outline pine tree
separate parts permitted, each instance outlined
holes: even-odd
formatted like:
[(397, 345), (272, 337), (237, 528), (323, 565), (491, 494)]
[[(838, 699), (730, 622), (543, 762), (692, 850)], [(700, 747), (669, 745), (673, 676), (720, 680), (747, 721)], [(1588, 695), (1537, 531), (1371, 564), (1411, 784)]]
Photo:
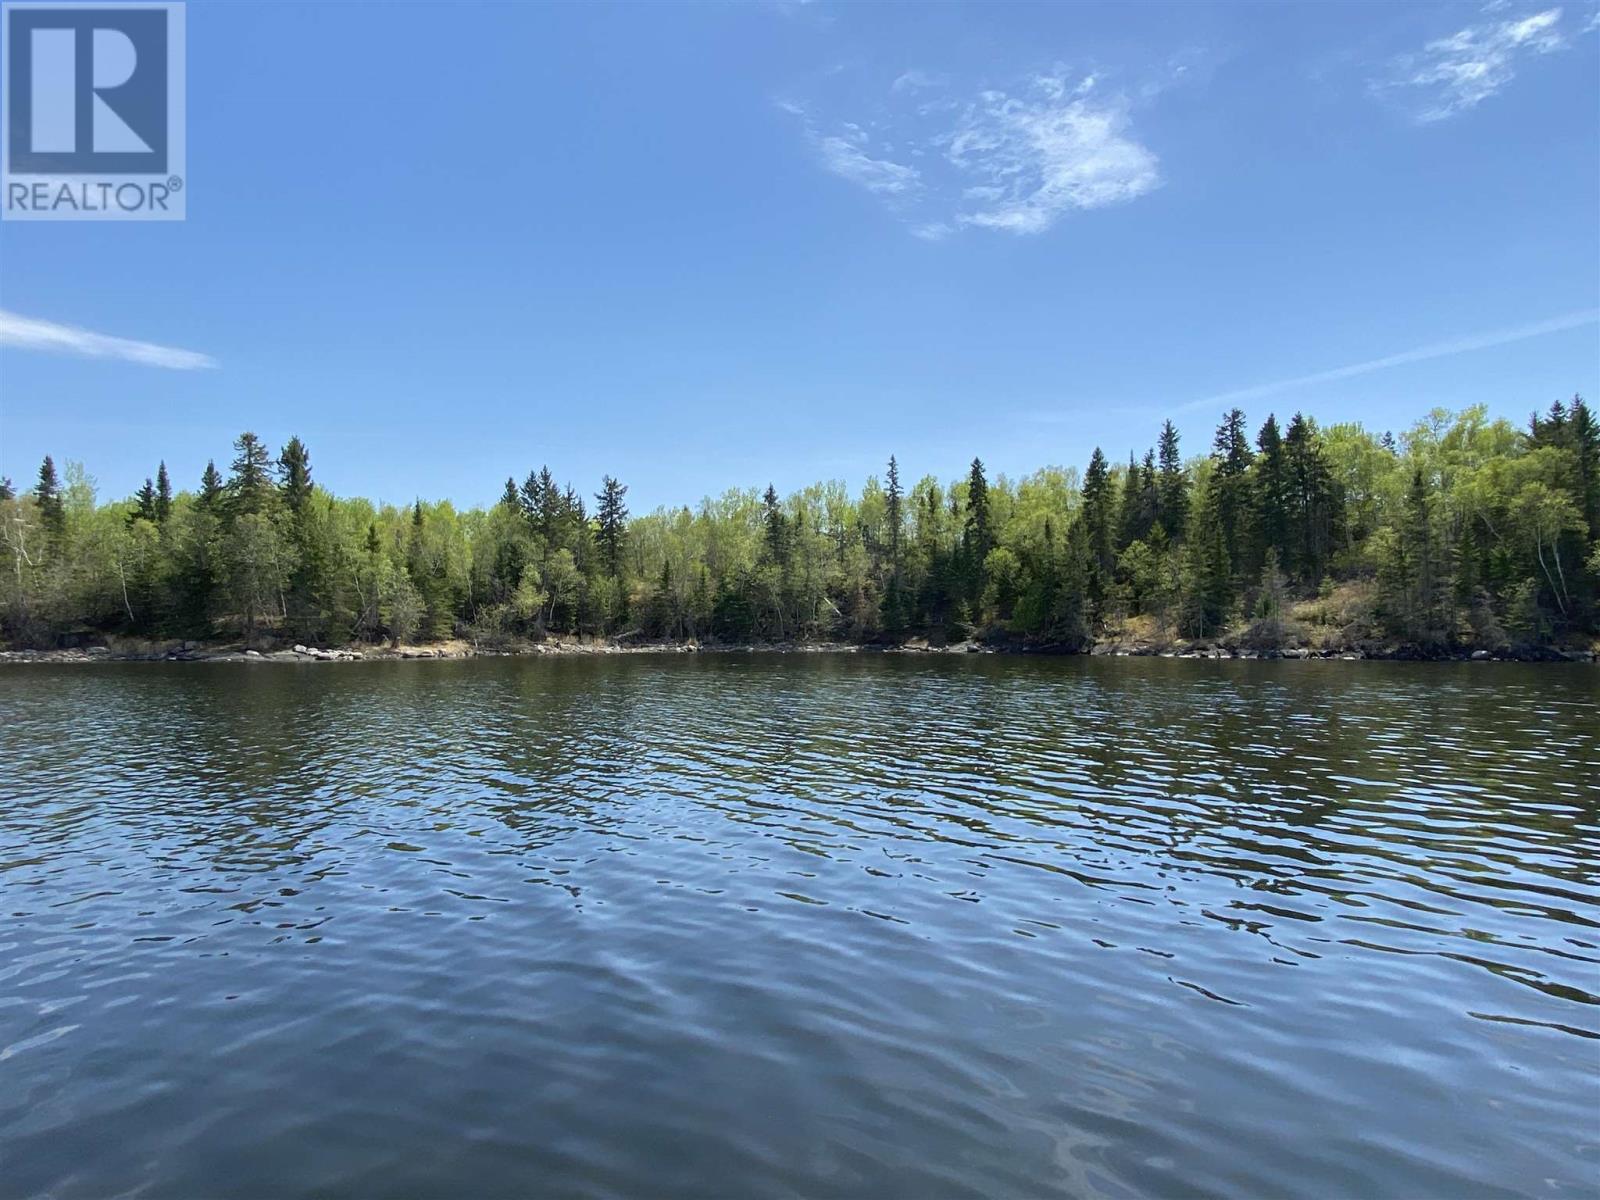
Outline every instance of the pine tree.
[(1112, 517), (1112, 489), (1107, 461), (1102, 451), (1096, 446), (1084, 477), (1082, 496), (1081, 522), (1086, 552), (1085, 567), (1085, 583), (1088, 614), (1091, 622), (1099, 622), (1103, 617), (1111, 586), (1115, 557)]
[(520, 499), (516, 483), (513, 477), (507, 477), (504, 491), (500, 501), (501, 505), (511, 511), (520, 511)]
[(34, 496), (47, 544), (54, 549), (59, 551), (65, 539), (66, 525), (65, 507), (55, 466), (51, 457), (46, 454), (41, 464)]
[(1179, 434), (1171, 421), (1167, 420), (1163, 425), (1158, 446), (1159, 463), (1158, 492), (1158, 519), (1171, 541), (1181, 540), (1185, 533), (1188, 510), (1188, 482), (1181, 458), (1179, 446)]
[(227, 485), (229, 518), (234, 519), (246, 515), (262, 514), (268, 509), (274, 491), (271, 479), (271, 457), (267, 448), (255, 434), (247, 431), (239, 436), (234, 443), (235, 457), (231, 465), (232, 473)]
[(889, 547), (889, 571), (880, 603), (880, 614), (884, 631), (891, 636), (898, 636), (905, 630), (907, 622), (907, 600), (902, 572), (903, 558), (901, 549), (904, 515), (903, 491), (896, 458), (891, 454), (887, 470), (886, 513), (887, 532)]
[(541, 501), (541, 492), (538, 472), (530, 470), (520, 487), (519, 504), (524, 516), (531, 526), (536, 528)]
[(969, 472), (965, 522), (963, 528), (962, 545), (967, 577), (967, 598), (975, 614), (987, 582), (985, 564), (993, 544), (988, 487), (983, 462), (975, 456)]
[(895, 456), (891, 455), (887, 470), (886, 515), (890, 553), (890, 565), (891, 575), (898, 576), (901, 568), (901, 542), (903, 527), (903, 493)]
[(156, 481), (155, 512), (157, 524), (165, 524), (171, 514), (173, 494), (168, 472), (164, 460), (159, 463)]
[(1210, 483), (1212, 493), (1211, 502), (1220, 525), (1225, 543), (1228, 547), (1238, 547), (1244, 528), (1249, 503), (1247, 473), (1253, 460), (1245, 432), (1245, 419), (1242, 411), (1236, 408), (1228, 412), (1216, 433), (1212, 456), (1215, 464)]
[(770, 482), (762, 497), (764, 536), (764, 553), (767, 561), (784, 570), (788, 569), (790, 558), (790, 542), (788, 524), (778, 495)]
[(311, 496), (312, 488), (309, 452), (297, 436), (293, 436), (283, 448), (278, 461), (279, 475), (284, 502), (291, 513), (297, 517), (301, 515)]
[(598, 534), (597, 539), (606, 573), (612, 580), (620, 580), (623, 568), (623, 555), (628, 513), (624, 500), (628, 488), (607, 474), (603, 479), (601, 492), (596, 494)]
[(1585, 519), (1590, 543), (1600, 542), (1600, 422), (1581, 396), (1574, 396), (1569, 412), (1569, 442), (1576, 461), (1576, 502)]
[(1284, 442), (1288, 481), (1288, 540), (1285, 558), (1290, 571), (1309, 584), (1318, 584), (1329, 567), (1337, 531), (1343, 526), (1339, 494), (1324, 452), (1320, 435), (1314, 422), (1297, 411), (1290, 424)]
[(1131, 454), (1127, 476), (1125, 476), (1117, 546), (1119, 552), (1135, 541), (1148, 540), (1158, 520), (1159, 508), (1159, 495), (1154, 452), (1148, 449), (1142, 463), (1136, 464)]
[(219, 508), (225, 494), (225, 486), (213, 460), (209, 460), (202, 476), (197, 502), (204, 510), (215, 510)]
[(127, 523), (131, 526), (139, 520), (155, 523), (157, 519), (156, 510), (156, 491), (152, 481), (148, 476), (135, 496), (135, 506), (128, 516)]
[(561, 517), (561, 493), (548, 466), (543, 466), (535, 482), (535, 494), (533, 519), (537, 531), (544, 539), (547, 546), (553, 549), (558, 545), (558, 528)]
[(1049, 632), (1052, 639), (1069, 649), (1080, 650), (1088, 647), (1093, 641), (1092, 616), (1090, 602), (1090, 546), (1085, 522), (1081, 513), (1069, 527), (1049, 609)]
[(1183, 547), (1180, 568), (1181, 625), (1184, 633), (1192, 637), (1209, 637), (1219, 632), (1226, 622), (1233, 603), (1232, 562), (1222, 521), (1211, 490), (1200, 494), (1198, 504), (1191, 515), (1189, 535)]
[(326, 633), (326, 615), (343, 606), (338, 603), (337, 589), (329, 577), (327, 551), (310, 514), (313, 488), (309, 451), (296, 435), (290, 439), (279, 456), (278, 467), (281, 496), (290, 521), (288, 531), (294, 552), (287, 582), (287, 616), (293, 630), (314, 641)]
[(1251, 506), (1252, 522), (1248, 568), (1264, 564), (1270, 553), (1276, 565), (1288, 551), (1290, 521), (1290, 477), (1282, 436), (1274, 415), (1270, 414), (1257, 434), (1258, 453), (1253, 464)]
[(15, 499), (16, 493), (14, 485), (11, 479), (5, 476), (0, 476), (0, 502), (10, 501)]
[(1450, 591), (1440, 546), (1433, 527), (1433, 509), (1429, 488), (1420, 468), (1414, 468), (1399, 526), (1383, 529), (1379, 546), (1379, 609), (1391, 633), (1424, 646), (1435, 646), (1450, 640), (1453, 618), (1449, 599)]

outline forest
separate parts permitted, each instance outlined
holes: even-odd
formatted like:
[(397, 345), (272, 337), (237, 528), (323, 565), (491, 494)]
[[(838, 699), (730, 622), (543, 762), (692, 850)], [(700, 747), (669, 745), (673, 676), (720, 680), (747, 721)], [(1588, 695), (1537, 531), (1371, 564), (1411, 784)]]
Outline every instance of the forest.
[(1227, 412), (1205, 453), (1184, 458), (1177, 429), (1166, 421), (1151, 448), (1114, 464), (1097, 448), (1084, 469), (1047, 466), (1021, 478), (990, 477), (979, 459), (952, 482), (927, 475), (908, 485), (895, 457), (857, 493), (834, 480), (781, 497), (774, 489), (734, 489), (687, 506), (630, 515), (625, 484), (607, 475), (589, 496), (542, 468), (506, 480), (498, 503), (461, 512), (446, 500), (398, 507), (333, 496), (316, 483), (307, 445), (293, 437), (277, 453), (248, 431), (235, 440), (225, 474), (211, 462), (192, 489), (176, 489), (163, 462), (132, 498), (102, 501), (81, 465), (44, 459), (31, 488), (0, 479), (0, 637), (15, 647), (56, 647), (103, 635), (333, 645), (463, 639), (490, 649), (565, 635), (735, 643), (829, 640), (879, 644), (973, 639), (1073, 652), (1106, 638), (1217, 639), (1270, 647), (1313, 636), (1348, 645), (1377, 642), (1426, 654), (1587, 642), (1596, 634), (1600, 572), (1600, 429), (1588, 404), (1576, 397), (1516, 426), (1479, 408), (1434, 412), (1397, 435), (1295, 415), (1284, 426), (1270, 414), (1252, 434), (1242, 411)]

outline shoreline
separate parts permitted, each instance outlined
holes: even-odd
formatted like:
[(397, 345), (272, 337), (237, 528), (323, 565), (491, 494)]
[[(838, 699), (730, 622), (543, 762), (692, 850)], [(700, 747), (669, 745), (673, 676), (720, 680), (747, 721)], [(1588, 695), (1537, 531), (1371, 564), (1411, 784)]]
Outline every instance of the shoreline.
[(489, 648), (462, 641), (412, 645), (326, 648), (303, 645), (254, 650), (238, 643), (186, 641), (144, 642), (109, 640), (109, 644), (70, 648), (0, 650), (0, 665), (129, 662), (325, 663), (629, 655), (644, 654), (762, 654), (785, 655), (828, 654), (951, 655), (984, 654), (1024, 657), (1149, 657), (1245, 661), (1304, 660), (1447, 662), (1596, 663), (1600, 658), (1595, 650), (1576, 648), (1487, 649), (1475, 648), (1431, 652), (1415, 646), (1384, 643), (1351, 646), (1260, 649), (1219, 641), (1157, 643), (1101, 641), (1089, 649), (1072, 649), (1056, 645), (974, 640), (936, 645), (918, 637), (896, 645), (841, 642), (703, 643), (696, 641), (633, 641), (560, 639)]

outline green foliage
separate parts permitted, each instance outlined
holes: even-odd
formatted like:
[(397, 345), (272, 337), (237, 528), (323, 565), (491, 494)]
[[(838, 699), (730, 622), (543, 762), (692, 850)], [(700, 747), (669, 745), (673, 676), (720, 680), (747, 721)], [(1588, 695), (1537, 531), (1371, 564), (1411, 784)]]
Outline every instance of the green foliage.
[(789, 494), (738, 488), (689, 506), (630, 516), (623, 483), (605, 476), (590, 514), (578, 492), (543, 468), (506, 481), (492, 507), (459, 512), (447, 502), (396, 508), (329, 494), (315, 484), (308, 447), (292, 438), (275, 457), (252, 433), (236, 440), (227, 481), (209, 462), (195, 490), (175, 493), (163, 463), (132, 498), (99, 505), (83, 468), (45, 460), (32, 490), (0, 489), (0, 636), (37, 645), (91, 630), (158, 636), (277, 638), (314, 642), (470, 636), (480, 641), (632, 633), (668, 638), (889, 640), (970, 636), (975, 630), (1079, 648), (1126, 616), (1148, 616), (1185, 637), (1218, 637), (1242, 618), (1263, 645), (1285, 637), (1291, 605), (1352, 581), (1372, 610), (1339, 617), (1392, 639), (1428, 647), (1543, 643), (1596, 630), (1600, 548), (1600, 433), (1585, 403), (1556, 404), (1520, 430), (1477, 409), (1432, 413), (1396, 438), (1296, 415), (1283, 427), (1268, 414), (1251, 449), (1242, 412), (1226, 415), (1210, 455), (1183, 463), (1176, 429), (1167, 422), (1155, 447), (1114, 469), (1097, 449), (1083, 472), (1051, 466), (1014, 481), (990, 477), (979, 459), (951, 486), (929, 475), (906, 487), (897, 458), (856, 493), (833, 481)]

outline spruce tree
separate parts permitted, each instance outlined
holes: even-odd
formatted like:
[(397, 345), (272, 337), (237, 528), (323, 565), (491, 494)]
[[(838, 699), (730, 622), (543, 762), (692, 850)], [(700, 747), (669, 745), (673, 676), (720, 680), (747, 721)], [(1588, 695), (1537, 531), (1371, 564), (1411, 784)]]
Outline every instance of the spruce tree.
[(312, 485), (309, 452), (297, 436), (292, 436), (279, 455), (278, 466), (282, 493), (286, 507), (296, 518), (301, 515), (312, 493)]
[(614, 580), (620, 580), (623, 568), (623, 557), (628, 511), (624, 501), (628, 488), (609, 475), (604, 475), (602, 485), (602, 491), (596, 494), (597, 505), (596, 520), (598, 527), (597, 539), (607, 575)]
[(1286, 561), (1289, 569), (1307, 583), (1318, 584), (1329, 567), (1337, 530), (1343, 526), (1340, 497), (1325, 455), (1320, 434), (1312, 420), (1297, 412), (1290, 424), (1283, 443), (1288, 473), (1289, 523)]
[(227, 484), (228, 502), (228, 514), (231, 520), (244, 516), (264, 513), (269, 506), (274, 491), (271, 478), (271, 456), (266, 446), (254, 433), (245, 431), (234, 442), (235, 457), (231, 465), (231, 476)]
[(1232, 564), (1224, 527), (1216, 505), (1214, 491), (1209, 489), (1200, 494), (1190, 520), (1189, 534), (1183, 546), (1180, 568), (1181, 627), (1189, 637), (1211, 637), (1225, 626), (1233, 601)]
[(1226, 415), (1216, 434), (1212, 456), (1215, 464), (1210, 483), (1212, 491), (1211, 502), (1220, 525), (1225, 543), (1229, 548), (1239, 546), (1248, 510), (1248, 484), (1247, 473), (1253, 459), (1245, 433), (1245, 419), (1242, 411), (1235, 408)]
[(1290, 520), (1290, 476), (1282, 436), (1274, 415), (1269, 414), (1258, 433), (1257, 442), (1258, 451), (1252, 471), (1251, 506), (1252, 520), (1249, 561), (1244, 565), (1251, 570), (1265, 563), (1270, 553), (1276, 565), (1288, 553)]
[(502, 506), (511, 511), (520, 511), (520, 499), (517, 486), (514, 478), (508, 476), (500, 502)]
[(1085, 566), (1085, 583), (1088, 615), (1092, 623), (1103, 619), (1111, 585), (1115, 558), (1112, 512), (1112, 487), (1106, 458), (1100, 448), (1096, 446), (1084, 477), (1082, 492), (1081, 524), (1086, 553)]
[(65, 506), (55, 466), (51, 457), (46, 454), (41, 464), (34, 496), (47, 542), (51, 547), (59, 550), (65, 538), (66, 525)]
[(530, 470), (521, 486), (519, 496), (519, 505), (524, 516), (532, 527), (536, 527), (541, 500), (541, 493), (538, 472)]
[[(280, 490), (289, 520), (289, 534), (294, 553), (288, 576), (287, 606), (290, 624), (296, 632), (313, 641), (327, 633), (325, 615), (345, 607), (338, 602), (338, 590), (329, 577), (326, 549), (310, 513), (313, 489), (309, 451), (298, 437), (294, 435), (285, 445), (278, 459)], [(340, 623), (348, 620), (349, 613), (345, 611)]]
[(15, 499), (16, 494), (14, 485), (11, 479), (5, 476), (0, 476), (0, 502), (9, 501)]
[(1166, 420), (1163, 425), (1158, 445), (1159, 474), (1157, 487), (1158, 493), (1158, 519), (1171, 541), (1181, 540), (1185, 533), (1188, 509), (1188, 482), (1181, 458), (1179, 446), (1179, 435), (1171, 420)]
[(892, 636), (898, 636), (904, 631), (907, 621), (907, 599), (904, 593), (901, 544), (904, 516), (903, 492), (896, 459), (892, 454), (887, 467), (886, 515), (889, 550), (889, 569), (880, 604), (881, 621), (884, 631)]
[(159, 464), (156, 479), (155, 510), (157, 524), (165, 524), (171, 513), (173, 495), (169, 475), (163, 459)]
[(197, 502), (203, 509), (212, 510), (219, 508), (225, 493), (225, 486), (213, 460), (209, 460), (202, 475)]
[(967, 597), (975, 615), (987, 582), (985, 564), (993, 544), (988, 487), (983, 462), (975, 456), (969, 471), (966, 513), (962, 537), (962, 546), (967, 576)]
[(1577, 494), (1574, 498), (1585, 519), (1590, 543), (1600, 542), (1600, 422), (1582, 397), (1575, 395), (1569, 411), (1569, 444), (1575, 457)]
[(1189, 516), (1189, 479), (1184, 472), (1184, 460), (1178, 449), (1178, 429), (1170, 420), (1162, 423), (1162, 439), (1157, 444), (1157, 458), (1160, 465), (1157, 486), (1158, 505), (1157, 517), (1171, 542), (1181, 541)]
[(156, 491), (152, 480), (148, 476), (135, 496), (135, 506), (128, 516), (127, 521), (130, 526), (136, 521), (143, 520), (153, 523), (157, 521), (156, 506)]

